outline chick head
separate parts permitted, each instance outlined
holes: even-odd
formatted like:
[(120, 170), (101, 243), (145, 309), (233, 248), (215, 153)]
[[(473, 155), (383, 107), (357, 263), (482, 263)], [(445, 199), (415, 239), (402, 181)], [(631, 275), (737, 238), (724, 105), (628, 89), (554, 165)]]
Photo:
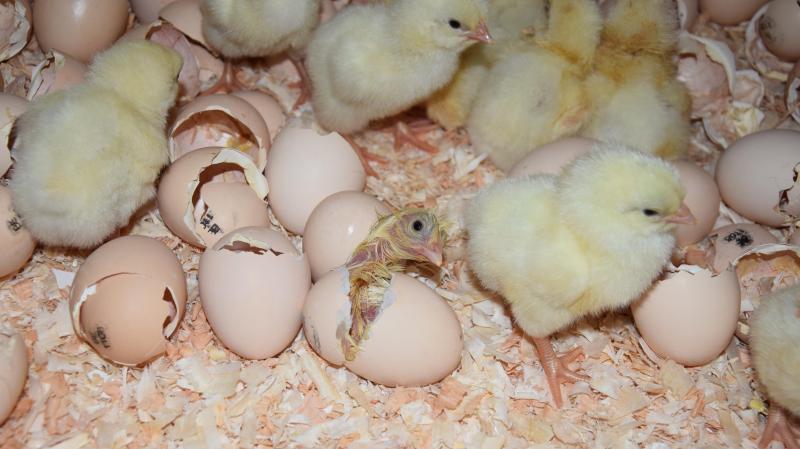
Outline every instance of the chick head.
[(443, 257), (443, 249), (446, 238), (446, 233), (437, 216), (432, 210), (417, 208), (407, 208), (382, 217), (373, 226), (365, 242), (378, 238), (385, 240), (386, 244), (386, 257), (393, 260), (428, 261), (438, 266), (442, 265)]
[(491, 42), (492, 39), (486, 24), (487, 7), (484, 0), (402, 0), (393, 3), (393, 15), (397, 20), (400, 34), (406, 36), (412, 40), (416, 47), (422, 50), (426, 47), (431, 47), (461, 52), (477, 42)]
[(677, 223), (694, 223), (694, 218), (689, 210), (683, 203), (685, 192), (676, 169), (666, 161), (621, 145), (599, 143), (587, 154), (577, 159), (566, 168), (559, 179), (559, 197), (562, 214), (587, 237), (593, 239), (612, 239), (616, 236), (642, 237), (646, 238), (655, 235), (671, 235)]

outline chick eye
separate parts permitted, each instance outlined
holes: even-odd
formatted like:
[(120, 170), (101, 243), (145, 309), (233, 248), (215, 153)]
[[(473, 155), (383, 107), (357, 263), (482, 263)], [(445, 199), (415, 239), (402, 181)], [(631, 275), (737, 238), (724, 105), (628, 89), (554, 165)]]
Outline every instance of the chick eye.
[(449, 26), (454, 29), (460, 29), (462, 25), (461, 25), (460, 21), (454, 19), (450, 19), (448, 22)]
[(412, 229), (417, 232), (423, 231), (424, 225), (421, 220), (415, 220), (412, 224)]
[(644, 215), (650, 217), (655, 216), (659, 214), (658, 211), (651, 209), (645, 209), (642, 211)]

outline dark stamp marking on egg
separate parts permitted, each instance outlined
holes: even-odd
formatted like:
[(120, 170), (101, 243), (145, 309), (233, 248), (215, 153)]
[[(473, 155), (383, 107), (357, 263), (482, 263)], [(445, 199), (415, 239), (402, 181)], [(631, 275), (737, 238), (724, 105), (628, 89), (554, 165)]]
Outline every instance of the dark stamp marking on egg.
[(104, 327), (100, 326), (97, 326), (94, 331), (89, 334), (93, 342), (97, 345), (101, 345), (106, 349), (112, 348), (108, 340), (108, 337), (105, 332)]
[(15, 233), (20, 231), (22, 229), (22, 225), (20, 221), (17, 216), (12, 216), (7, 222), (7, 226), (11, 231)]
[(221, 227), (217, 224), (213, 222), (214, 218), (213, 212), (209, 209), (201, 216), (200, 225), (208, 232), (215, 235), (221, 233), (222, 231)]
[(750, 233), (745, 230), (741, 229), (736, 229), (736, 230), (725, 236), (723, 240), (727, 242), (735, 242), (735, 244), (741, 248), (744, 248), (751, 245), (753, 243), (753, 239)]

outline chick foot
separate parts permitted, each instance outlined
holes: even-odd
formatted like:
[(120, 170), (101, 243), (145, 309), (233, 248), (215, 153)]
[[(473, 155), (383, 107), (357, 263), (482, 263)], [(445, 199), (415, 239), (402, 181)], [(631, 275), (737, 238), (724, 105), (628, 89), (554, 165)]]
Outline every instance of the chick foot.
[(374, 161), (380, 164), (384, 164), (388, 162), (387, 160), (371, 153), (356, 143), (352, 137), (348, 135), (342, 135), (343, 138), (351, 145), (358, 156), (367, 175), (378, 178), (378, 174), (372, 168), (368, 163), (368, 161)]
[(768, 419), (762, 438), (759, 443), (758, 449), (766, 449), (772, 441), (778, 441), (782, 443), (786, 449), (800, 449), (800, 443), (797, 442), (800, 437), (800, 433), (797, 428), (793, 427), (790, 416), (780, 407), (772, 407), (769, 412)]
[(299, 82), (291, 83), (288, 87), (300, 89), (300, 94), (292, 107), (292, 111), (296, 110), (302, 104), (310, 100), (311, 96), (310, 85), (311, 85), (310, 78), (301, 57), (294, 55), (290, 55), (289, 59), (296, 69), (300, 78)]
[(549, 338), (533, 338), (540, 361), (548, 381), (549, 387), (557, 409), (561, 408), (563, 404), (561, 389), (561, 384), (568, 382), (589, 381), (588, 376), (576, 373), (565, 366), (573, 361), (582, 354), (581, 348), (576, 348), (572, 350), (564, 356), (558, 356), (554, 351)]
[(433, 129), (430, 129), (430, 125), (418, 126), (413, 127), (403, 122), (397, 122), (394, 132), (394, 146), (395, 150), (399, 150), (403, 145), (407, 143), (428, 153), (435, 154), (439, 152), (439, 148), (423, 140), (419, 135), (429, 132), (434, 129), (439, 128), (436, 124)]
[(201, 93), (202, 96), (210, 95), (221, 92), (231, 92), (239, 90), (246, 90), (247, 86), (240, 82), (235, 75), (235, 70), (232, 63), (225, 60), (223, 72), (217, 81), (212, 87)]

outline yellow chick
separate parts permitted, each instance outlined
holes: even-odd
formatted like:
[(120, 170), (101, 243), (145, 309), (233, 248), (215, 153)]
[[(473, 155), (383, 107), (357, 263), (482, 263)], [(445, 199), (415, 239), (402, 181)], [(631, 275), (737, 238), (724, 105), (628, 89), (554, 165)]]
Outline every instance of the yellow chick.
[(515, 51), (494, 64), (483, 82), (467, 119), (466, 128), (477, 151), (487, 153), (489, 158), (501, 169), (508, 170), (520, 159), (538, 146), (577, 132), (587, 117), (589, 103), (584, 83), (590, 69), (599, 39), (603, 19), (595, 0), (551, 0), (547, 31), (535, 39), (533, 44), (520, 51)]
[(47, 245), (86, 248), (95, 247), (127, 223), (134, 212), (155, 195), (154, 183), (160, 171), (169, 162), (165, 129), (166, 114), (175, 101), (178, 87), (177, 78), (183, 62), (179, 53), (155, 43), (138, 40), (116, 44), (97, 56), (91, 65), (86, 83), (36, 99), (17, 122), (17, 136), (13, 151), (16, 161), (9, 186), (13, 192), (14, 208), (27, 228), (37, 240)]
[(587, 154), (573, 161), (559, 176), (543, 175), (503, 180), (485, 189), (469, 205), (466, 215), (466, 227), (469, 233), (468, 260), (471, 268), (485, 287), (503, 295), (510, 305), (514, 319), (523, 331), (533, 339), (556, 405), (561, 406), (560, 382), (585, 378), (567, 369), (564, 361), (554, 353), (548, 336), (567, 327), (580, 318), (626, 306), (647, 289), (667, 263), (675, 243), (674, 224), (691, 222), (695, 219), (683, 202), (685, 193), (675, 168), (661, 159), (614, 144), (599, 143)]
[(768, 420), (759, 448), (764, 449), (774, 440), (780, 441), (788, 449), (799, 449), (800, 430), (790, 424), (800, 416), (800, 390), (797, 379), (800, 372), (800, 285), (795, 285), (772, 293), (764, 298), (749, 320), (750, 330), (749, 340), (753, 363), (759, 381), (764, 388), (771, 402)]
[(608, 0), (609, 8), (595, 62), (594, 72), (586, 81), (591, 100), (591, 117), (578, 134), (604, 141), (616, 141), (667, 159), (675, 159), (686, 153), (691, 132), (690, 123), (691, 100), (687, 88), (677, 78), (676, 53), (679, 24), (676, 3), (671, 0)]
[(491, 38), (484, 20), (485, 6), (481, 0), (393, 0), (349, 7), (318, 28), (308, 47), (307, 64), (313, 88), (312, 103), (318, 122), (328, 130), (349, 134), (366, 128), (370, 121), (398, 114), (422, 101), (449, 82), (458, 67), (460, 54), (478, 41), (488, 42)]
[(494, 0), (489, 3), (487, 18), (488, 27), (492, 30), (493, 43), (489, 44), (479, 43), (465, 51), (462, 56), (459, 68), (451, 82), (432, 96), (426, 103), (427, 116), (447, 129), (453, 129), (464, 126), (473, 102), (483, 81), (493, 62), (497, 61), (508, 47), (508, 43), (518, 41), (529, 34), (536, 35), (544, 30), (547, 18), (545, 0)]

